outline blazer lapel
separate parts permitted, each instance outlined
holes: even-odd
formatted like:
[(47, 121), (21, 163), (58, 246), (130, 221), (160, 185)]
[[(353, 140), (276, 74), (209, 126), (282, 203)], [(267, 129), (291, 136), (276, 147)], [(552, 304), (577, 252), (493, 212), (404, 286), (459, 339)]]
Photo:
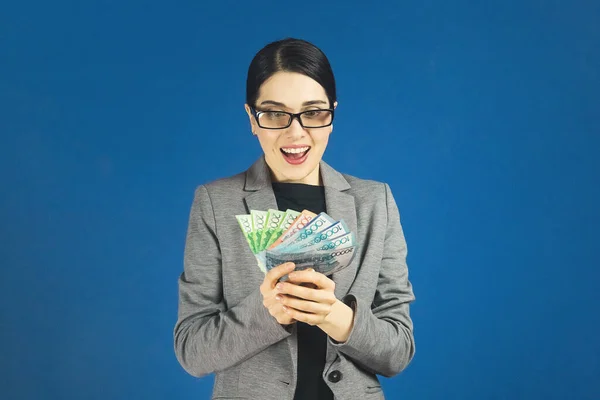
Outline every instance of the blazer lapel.
[[(341, 173), (335, 170), (322, 160), (320, 166), (321, 175), (325, 189), (325, 195), (327, 214), (336, 220), (344, 220), (350, 230), (354, 235), (356, 240), (358, 238), (356, 209), (353, 195), (344, 192), (350, 189), (350, 185)], [(353, 282), (357, 272), (359, 263), (359, 250), (358, 248), (349, 266), (333, 274), (332, 279), (336, 283), (335, 294), (336, 298), (341, 300), (348, 292), (350, 287)]]
[(269, 209), (277, 209), (277, 205), (275, 196), (273, 190), (267, 187), (255, 192), (251, 193), (245, 197), (245, 203), (247, 208), (247, 212), (250, 213), (250, 210), (262, 210), (266, 211)]
[(251, 210), (260, 210), (277, 209), (277, 203), (271, 184), (271, 179), (269, 170), (263, 155), (249, 168), (246, 174), (246, 180), (244, 190), (251, 192), (244, 198), (247, 209), (249, 214)]

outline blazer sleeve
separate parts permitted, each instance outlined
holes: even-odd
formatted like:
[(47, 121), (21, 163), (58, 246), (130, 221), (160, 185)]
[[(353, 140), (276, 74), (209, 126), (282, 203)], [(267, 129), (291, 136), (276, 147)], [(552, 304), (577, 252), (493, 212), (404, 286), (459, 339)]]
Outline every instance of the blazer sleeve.
[(210, 197), (206, 186), (199, 186), (196, 190), (191, 210), (184, 252), (184, 270), (178, 281), (179, 293), (178, 318), (174, 330), (174, 347), (177, 359), (183, 368), (191, 375), (199, 377), (231, 367), (247, 359), (292, 334), (271, 316), (262, 303), (262, 296), (258, 287), (237, 305), (227, 309), (223, 301), (221, 247), (217, 238), (215, 218)]
[(392, 377), (405, 369), (414, 356), (415, 350), (412, 321), (409, 314), (409, 304), (415, 299), (410, 281), (408, 279), (408, 270), (406, 262), (407, 247), (397, 206), (388, 184), (384, 183), (387, 209), (387, 222), (383, 253), (375, 296), (372, 304), (350, 292), (341, 301), (354, 307), (354, 322), (352, 330), (346, 342), (339, 343), (330, 338), (328, 340), (333, 346), (371, 372), (387, 377)]

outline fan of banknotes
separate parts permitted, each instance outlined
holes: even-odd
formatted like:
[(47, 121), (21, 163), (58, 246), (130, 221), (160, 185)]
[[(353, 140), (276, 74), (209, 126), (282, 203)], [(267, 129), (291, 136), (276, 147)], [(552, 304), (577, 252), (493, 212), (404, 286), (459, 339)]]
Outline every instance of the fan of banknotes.
[(264, 273), (281, 264), (288, 262), (295, 262), (295, 270), (301, 270), (311, 268), (326, 275), (332, 274), (349, 265), (353, 258), (356, 250), (355, 239), (343, 220), (337, 221), (325, 213), (316, 214), (306, 210), (300, 212), (289, 209), (285, 211), (270, 209), (266, 211), (251, 210), (250, 214), (235, 215), (251, 250), (257, 259), (258, 267)]

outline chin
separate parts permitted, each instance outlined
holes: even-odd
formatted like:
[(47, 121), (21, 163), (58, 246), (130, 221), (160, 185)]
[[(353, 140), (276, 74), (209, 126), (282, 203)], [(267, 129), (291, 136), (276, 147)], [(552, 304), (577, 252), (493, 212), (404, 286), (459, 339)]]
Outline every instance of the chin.
[(313, 168), (303, 166), (301, 167), (295, 167), (288, 165), (283, 160), (283, 164), (280, 164), (279, 175), (283, 177), (284, 180), (291, 181), (300, 181), (305, 179), (314, 170), (314, 166)]
[(310, 171), (291, 171), (287, 168), (280, 170), (282, 174), (286, 180), (301, 180), (305, 178), (309, 175)]

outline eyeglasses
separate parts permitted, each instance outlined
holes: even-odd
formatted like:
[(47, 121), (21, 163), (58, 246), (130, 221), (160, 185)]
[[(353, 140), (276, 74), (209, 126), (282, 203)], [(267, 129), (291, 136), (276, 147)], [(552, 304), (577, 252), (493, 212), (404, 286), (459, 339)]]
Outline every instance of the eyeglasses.
[(328, 126), (332, 124), (334, 115), (334, 111), (331, 109), (317, 109), (309, 110), (298, 113), (292, 113), (281, 111), (258, 111), (252, 107), (251, 109), (253, 114), (259, 126), (259, 127), (267, 129), (284, 129), (290, 126), (294, 118), (298, 119), (300, 125), (304, 128), (319, 128)]

